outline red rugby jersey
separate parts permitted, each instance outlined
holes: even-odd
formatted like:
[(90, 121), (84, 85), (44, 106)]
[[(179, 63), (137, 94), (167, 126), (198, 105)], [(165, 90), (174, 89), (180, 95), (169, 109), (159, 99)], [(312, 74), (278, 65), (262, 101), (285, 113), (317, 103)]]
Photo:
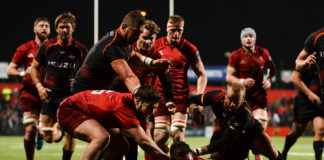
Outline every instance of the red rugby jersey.
[[(39, 48), (39, 47), (34, 39), (25, 43), (18, 47), (11, 61), (19, 66), (25, 65), (24, 66), (25, 71), (28, 67), (30, 67), (36, 55)], [(26, 83), (31, 85), (35, 84), (32, 81), (30, 74), (29, 76), (25, 76), (23, 79), (23, 84), (27, 84)], [(42, 70), (41, 74), (43, 72)]]
[(126, 128), (141, 125), (145, 131), (146, 126), (146, 122), (145, 118), (137, 113), (136, 112), (134, 101), (131, 93), (121, 93), (109, 90), (89, 90), (80, 92), (66, 99), (73, 102), (74, 106), (80, 109), (101, 123), (104, 127), (109, 128)]
[[(198, 52), (197, 47), (192, 44), (183, 38), (180, 39), (179, 43), (175, 46), (171, 46), (168, 42), (166, 37), (163, 37), (155, 41), (154, 46), (160, 54), (162, 54), (163, 58), (168, 59), (171, 63), (171, 67), (169, 68), (172, 81), (174, 89), (174, 99), (176, 100), (183, 99), (183, 97), (185, 97), (189, 96), (189, 84), (187, 74), (190, 65), (192, 66), (196, 64), (199, 60)], [(158, 87), (161, 91), (161, 84), (157, 83)]]
[(264, 48), (258, 47), (260, 46), (255, 46), (255, 53), (251, 54), (246, 53), (245, 49), (242, 47), (237, 50), (232, 52), (230, 56), (229, 62), (229, 66), (235, 68), (236, 72), (236, 76), (239, 78), (251, 78), (255, 80), (255, 83), (253, 87), (247, 89), (246, 97), (250, 104), (252, 108), (253, 106), (254, 105), (250, 103), (250, 98), (251, 100), (253, 99), (257, 101), (260, 101), (261, 104), (264, 104), (264, 102), (266, 94), (265, 90), (262, 88), (263, 76), (263, 71), (264, 67), (268, 62), (272, 61), (268, 50)]

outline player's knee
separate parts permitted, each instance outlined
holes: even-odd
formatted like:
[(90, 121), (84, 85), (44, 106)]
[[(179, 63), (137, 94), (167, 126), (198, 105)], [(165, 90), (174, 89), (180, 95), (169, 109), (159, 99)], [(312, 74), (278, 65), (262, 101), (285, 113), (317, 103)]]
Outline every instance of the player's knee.
[(184, 133), (186, 126), (186, 121), (184, 120), (178, 119), (174, 119), (173, 121), (172, 119), (171, 130), (172, 132), (181, 131), (183, 131)]
[(23, 123), (25, 126), (34, 125), (32, 126), (37, 126), (37, 116), (33, 114), (25, 116), (23, 118)]
[(54, 140), (53, 141), (53, 136), (55, 133), (56, 135), (57, 129), (53, 127), (53, 124), (44, 124), (40, 123), (40, 126), (39, 126), (42, 132), (43, 132), (43, 136), (44, 140), (48, 143), (52, 143)]
[(99, 147), (103, 149), (107, 148), (110, 142), (110, 136), (108, 135), (103, 135), (99, 137), (98, 136), (95, 140), (94, 138), (94, 141)]
[(155, 131), (159, 131), (168, 133), (169, 131), (169, 126), (170, 126), (169, 122), (162, 120), (156, 120), (155, 123), (154, 129)]

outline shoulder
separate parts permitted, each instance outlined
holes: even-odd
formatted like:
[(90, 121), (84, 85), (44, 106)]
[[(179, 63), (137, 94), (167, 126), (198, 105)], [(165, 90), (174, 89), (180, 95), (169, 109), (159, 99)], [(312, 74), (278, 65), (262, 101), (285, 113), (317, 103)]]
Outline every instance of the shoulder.
[(56, 38), (52, 38), (46, 41), (41, 45), (43, 45), (47, 47), (52, 46), (57, 44), (57, 39)]
[(78, 41), (79, 40), (74, 39), (74, 43), (76, 47), (81, 48), (86, 48), (85, 45)]
[(183, 37), (180, 41), (180, 44), (179, 44), (183, 50), (194, 52), (196, 52), (198, 50), (197, 47), (184, 38)]
[(32, 39), (31, 41), (29, 41), (20, 45), (17, 49), (17, 51), (26, 51), (33, 48), (33, 43), (34, 43)]

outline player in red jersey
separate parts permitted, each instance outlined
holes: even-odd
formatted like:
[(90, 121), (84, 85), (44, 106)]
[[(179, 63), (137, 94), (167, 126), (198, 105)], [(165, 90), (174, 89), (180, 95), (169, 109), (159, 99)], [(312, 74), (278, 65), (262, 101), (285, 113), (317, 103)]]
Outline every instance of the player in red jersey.
[[(27, 160), (34, 160), (35, 139), (37, 132), (37, 128), (39, 116), (41, 109), (42, 104), (37, 91), (34, 84), (31, 79), (30, 74), (30, 67), (35, 56), (41, 44), (48, 39), (48, 37), (50, 34), (50, 23), (48, 19), (44, 17), (41, 17), (36, 19), (34, 23), (34, 27), (35, 39), (23, 44), (17, 48), (12, 60), (8, 67), (7, 72), (8, 76), (19, 77), (23, 77), (23, 87), (21, 91), (20, 102), (23, 112), (23, 122), (25, 126), (24, 144)], [(37, 139), (36, 144), (36, 149), (41, 149), (43, 145), (43, 139)], [(24, 65), (24, 71), (20, 71), (19, 68)], [(36, 137), (39, 138), (40, 136)]]
[[(171, 115), (168, 111), (163, 102), (160, 105), (155, 113), (154, 111), (155, 123), (154, 138), (156, 142), (159, 146), (167, 151), (167, 143), (170, 132), (169, 127), (171, 123), (171, 134), (174, 141), (184, 141), (184, 134), (188, 115), (187, 114), (187, 108), (189, 104), (189, 84), (187, 74), (189, 66), (191, 66), (198, 78), (197, 85), (197, 94), (203, 93), (206, 87), (207, 82), (207, 78), (205, 72), (203, 64), (200, 58), (198, 49), (192, 44), (182, 37), (184, 26), (184, 19), (179, 15), (175, 15), (170, 17), (169, 17), (167, 25), (167, 36), (159, 39), (155, 42), (154, 46), (163, 56), (163, 57), (171, 62), (171, 65), (169, 69), (172, 82), (174, 89), (174, 101), (176, 105), (176, 109), (175, 114)], [(158, 82), (157, 87), (161, 90), (161, 84)]]
[[(139, 60), (142, 55), (155, 60), (160, 60), (163, 56), (158, 52), (157, 52), (156, 48), (152, 48), (160, 29), (153, 20), (146, 20), (144, 25), (144, 29), (136, 43), (133, 45), (133, 49), (136, 53), (136, 55), (131, 57), (128, 62), (129, 66), (138, 78), (139, 78), (141, 85), (146, 84), (154, 84), (157, 76), (162, 84), (164, 98), (167, 103), (166, 104), (170, 112), (174, 112), (175, 108), (173, 100), (173, 88), (171, 80), (169, 75), (169, 71), (167, 67), (155, 66), (150, 65), (145, 67)], [(154, 120), (153, 114), (149, 121), (150, 132), (154, 127)], [(145, 153), (145, 158), (148, 159), (151, 156)]]
[(206, 160), (204, 159), (199, 157), (194, 154), (187, 143), (180, 141), (178, 142), (174, 142), (171, 146), (170, 148), (170, 152), (171, 160)]
[[(226, 78), (227, 82), (239, 82), (243, 84), (247, 87), (246, 94), (246, 100), (253, 110), (253, 116), (260, 121), (260, 122), (265, 130), (267, 127), (268, 118), (267, 115), (267, 111), (266, 90), (271, 87), (271, 80), (275, 73), (275, 65), (271, 58), (268, 50), (255, 45), (256, 39), (256, 34), (253, 28), (244, 28), (241, 32), (241, 39), (242, 47), (235, 51), (231, 53)], [(263, 80), (263, 70), (266, 66), (268, 75), (267, 80)], [(256, 156), (256, 159), (262, 159), (261, 156)]]
[[(74, 80), (74, 76), (77, 70), (81, 65), (87, 53), (86, 47), (78, 41), (72, 37), (76, 24), (76, 18), (71, 12), (59, 14), (55, 21), (55, 29), (58, 34), (57, 37), (50, 39), (42, 44), (36, 55), (31, 68), (31, 77), (37, 89), (41, 99), (43, 102), (42, 111), (40, 115), (40, 129), (45, 141), (49, 143), (58, 142), (62, 139), (64, 132), (57, 125), (57, 119), (56, 115), (58, 106), (62, 100), (70, 95), (71, 82)], [(70, 135), (66, 134), (63, 149), (63, 160), (69, 160), (71, 157), (75, 146), (75, 142)], [(39, 75), (41, 67), (44, 67), (45, 74), (43, 82)]]
[(78, 93), (66, 99), (61, 103), (57, 114), (59, 123), (61, 127), (74, 137), (89, 143), (82, 153), (81, 160), (96, 159), (104, 150), (105, 152), (103, 159), (121, 159), (123, 155), (127, 152), (128, 144), (125, 138), (126, 137), (134, 139), (143, 149), (157, 159), (170, 159), (154, 142), (150, 137), (146, 135), (147, 125), (146, 120), (157, 107), (160, 100), (160, 94), (154, 86), (150, 85), (143, 85), (134, 90), (134, 94), (130, 93), (121, 93), (109, 90), (89, 90)]

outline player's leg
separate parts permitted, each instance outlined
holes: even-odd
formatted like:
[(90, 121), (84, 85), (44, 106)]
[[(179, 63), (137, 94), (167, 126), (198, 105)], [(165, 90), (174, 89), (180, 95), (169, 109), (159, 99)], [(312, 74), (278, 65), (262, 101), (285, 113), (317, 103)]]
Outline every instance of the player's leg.
[(75, 148), (76, 142), (76, 141), (70, 134), (66, 133), (65, 133), (65, 140), (63, 146), (63, 155), (62, 159), (65, 160), (70, 160)]
[[(169, 115), (165, 115), (163, 116), (158, 116), (154, 118), (155, 123), (154, 128), (154, 140), (157, 145), (166, 153), (168, 153), (169, 152), (168, 141), (170, 134), (170, 122), (171, 118)], [(153, 160), (156, 158), (146, 153), (145, 154), (145, 160)]]
[(302, 136), (305, 131), (308, 124), (309, 123), (299, 123), (293, 122), (293, 125), (291, 130), (287, 135), (285, 139), (285, 142), (284, 147), (282, 153), (282, 154), (284, 158), (285, 159), (286, 159), (289, 149), (293, 146), (299, 137)]
[(269, 136), (264, 132), (260, 132), (262, 133), (258, 135), (254, 138), (251, 148), (253, 152), (253, 153), (257, 154), (261, 154), (267, 157), (271, 160), (283, 160), (283, 158), (281, 154), (275, 147)]
[(319, 116), (314, 118), (313, 123), (315, 135), (314, 136), (313, 146), (315, 154), (315, 156), (316, 160), (322, 160), (322, 156), (324, 140), (324, 118)]
[(186, 102), (181, 102), (183, 103), (177, 103), (176, 106), (176, 112), (172, 115), (171, 116), (171, 135), (173, 139), (174, 143), (176, 141), (185, 141), (185, 140), (184, 136), (187, 122), (188, 116), (188, 114), (187, 114), (189, 110), (188, 105), (186, 105)]
[(57, 125), (56, 116), (52, 115), (47, 115), (41, 114), (40, 117), (40, 127), (42, 135), (45, 141), (49, 143), (55, 142), (59, 142), (57, 141), (61, 140), (64, 135), (64, 133), (60, 130), (57, 127)]
[[(260, 107), (256, 105), (253, 107), (253, 111), (252, 111), (254, 118), (258, 120), (261, 124), (264, 129), (266, 129), (268, 124), (268, 119), (266, 107)], [(260, 155), (255, 155), (255, 160), (262, 160), (262, 156)]]
[[(104, 154), (103, 160), (107, 160), (114, 159), (118, 160), (122, 159), (123, 155), (127, 152), (130, 146), (125, 136), (123, 136), (119, 128), (111, 128), (107, 131), (109, 131), (111, 137), (109, 146), (107, 148)], [(131, 159), (137, 159), (137, 157), (131, 157)]]
[(34, 158), (35, 143), (35, 139), (37, 131), (37, 122), (38, 118), (37, 113), (36, 113), (32, 111), (28, 112), (24, 112), (23, 115), (23, 122), (25, 126), (24, 142), (24, 146), (26, 154), (26, 156), (27, 160), (33, 160)]
[(102, 152), (108, 147), (110, 139), (110, 135), (108, 131), (100, 124), (95, 120), (93, 119), (88, 119), (83, 122), (73, 130), (73, 137), (80, 139), (89, 143), (85, 148), (83, 151), (80, 159), (82, 160), (97, 159)]

